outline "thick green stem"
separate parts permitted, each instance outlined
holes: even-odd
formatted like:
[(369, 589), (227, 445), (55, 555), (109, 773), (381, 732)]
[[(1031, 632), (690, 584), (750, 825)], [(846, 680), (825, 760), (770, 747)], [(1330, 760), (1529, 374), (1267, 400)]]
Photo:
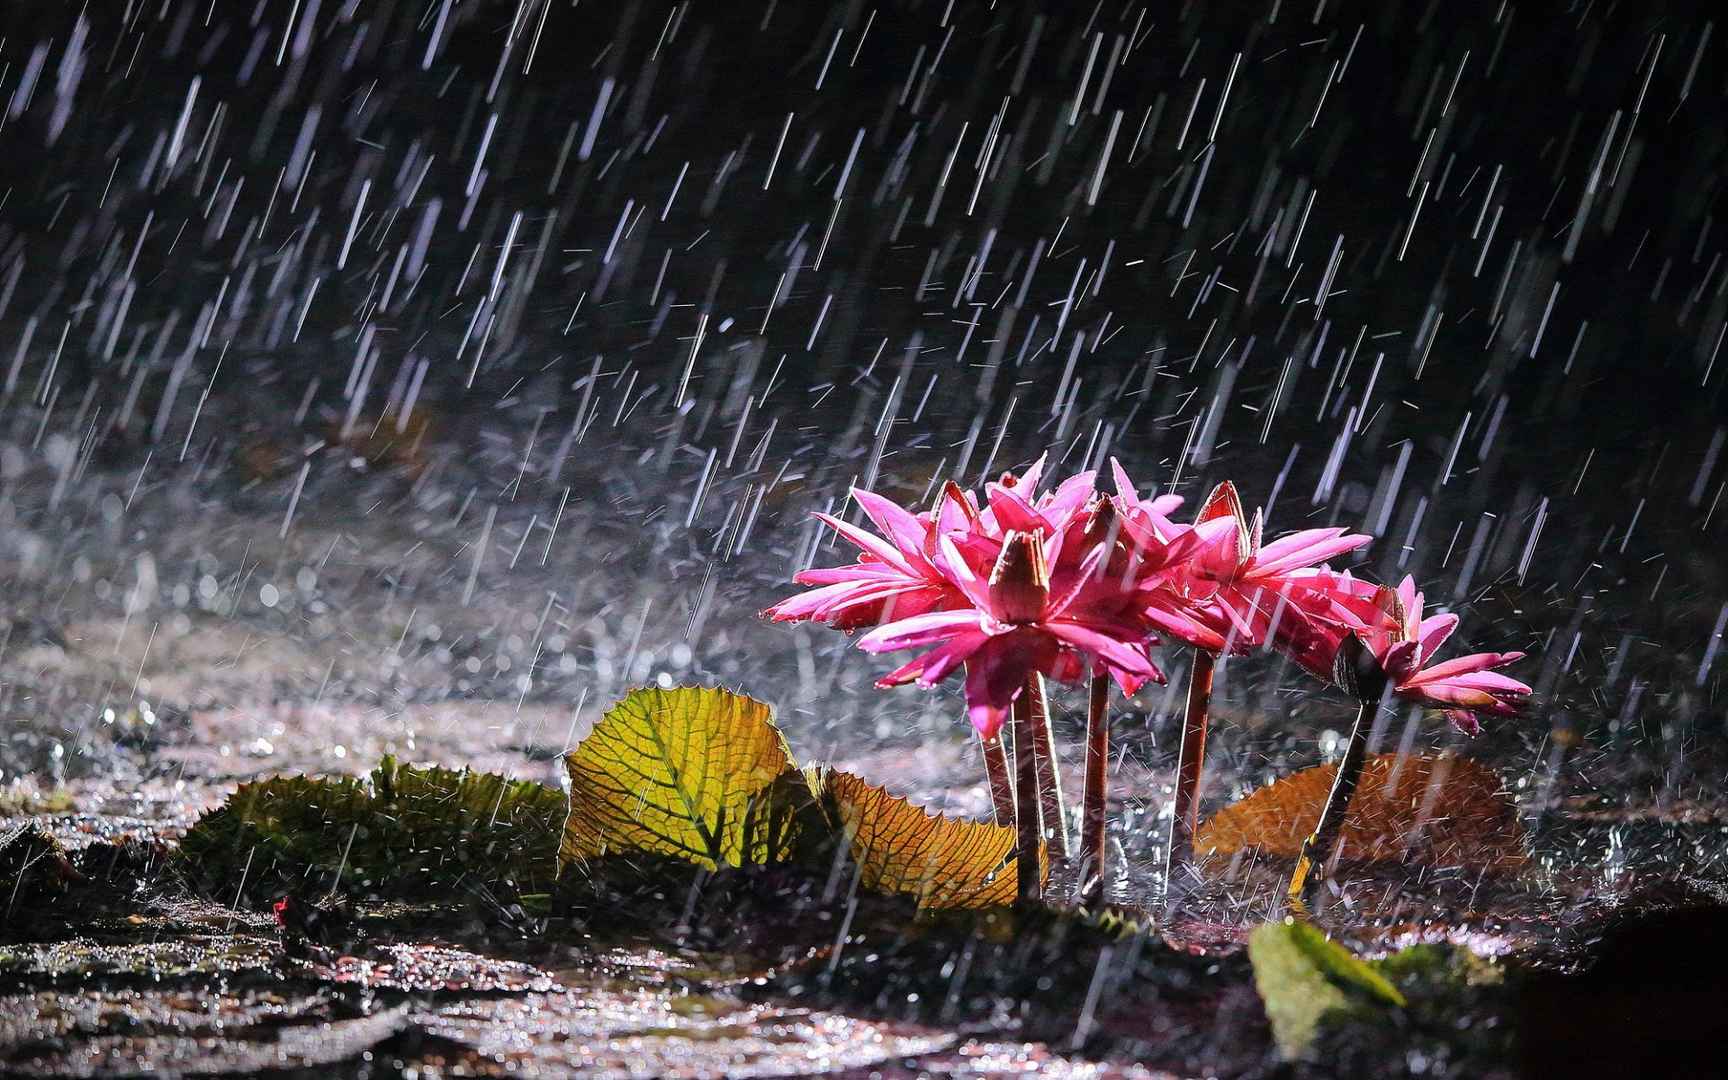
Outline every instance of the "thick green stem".
[(979, 735), (991, 797), (995, 823), (1004, 826), (1012, 826), (1015, 820), (1013, 780), (1009, 768), (1001, 732), (987, 737)]
[(1335, 849), (1349, 806), (1359, 782), (1367, 756), (1368, 736), (1376, 702), (1362, 701), (1332, 787), (1316, 828), (1304, 843), (1286, 894), (1292, 902), (1302, 903), (1311, 883), (1329, 876), (1337, 853)]
[(1037, 779), (1043, 829), (1042, 834), (1052, 858), (1065, 860), (1069, 855), (1065, 801), (1050, 729), (1048, 700), (1043, 675), (1034, 674), (1028, 678), (1026, 691), (1031, 697), (1031, 719), (1037, 765)]
[(1042, 892), (1041, 856), (1040, 852), (1042, 827), (1033, 721), (1033, 699), (1031, 679), (1014, 701), (1012, 708), (1016, 773), (1015, 791), (1016, 807), (1016, 865), (1018, 894), (1022, 899), (1041, 900)]
[(1089, 695), (1081, 841), (1081, 879), (1083, 892), (1093, 891), (1090, 882), (1097, 882), (1096, 891), (1102, 896), (1107, 878), (1106, 823), (1109, 748), (1108, 713), (1109, 677), (1095, 674), (1091, 679)]
[(1215, 653), (1195, 648), (1190, 678), (1180, 746), (1165, 881), (1171, 882), (1176, 868), (1192, 860), (1194, 839), (1198, 825), (1199, 793), (1203, 772), (1216, 658)]

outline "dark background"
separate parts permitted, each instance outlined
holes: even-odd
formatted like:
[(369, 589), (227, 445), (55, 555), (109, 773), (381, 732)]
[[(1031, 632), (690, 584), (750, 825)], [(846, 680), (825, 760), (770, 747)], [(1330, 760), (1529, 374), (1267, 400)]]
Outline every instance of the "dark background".
[[(1389, 580), (1411, 572), (1478, 645), (1531, 651), (1519, 672), (1540, 691), (1532, 717), (1491, 730), (1475, 748), (1538, 789), (1671, 804), (1714, 792), (1727, 757), (1722, 700), (1724, 476), (1724, 32), (1706, 5), (1385, 3), (499, 3), (337, 0), (73, 5), (13, 0), (0, 15), (0, 568), (11, 596), (5, 771), (164, 768), (115, 753), (103, 710), (136, 708), (138, 670), (203, 631), (293, 647), (280, 661), (162, 691), (188, 714), (240, 705), (351, 701), (388, 743), (414, 707), (451, 700), (575, 712), (571, 733), (626, 684), (659, 677), (738, 684), (781, 705), (791, 733), (819, 755), (871, 744), (962, 745), (956, 698), (870, 691), (874, 663), (829, 634), (761, 626), (754, 617), (818, 551), (806, 516), (863, 482), (913, 501), (955, 469), (969, 482), (1047, 451), (1069, 470), (1119, 455), (1148, 484), (1196, 495), (1230, 475), (1279, 530), (1340, 521), (1380, 533), (1361, 569)], [(1307, 760), (1338, 707), (1292, 674), (1249, 662), (1222, 692), (1253, 716), (1220, 750), (1248, 778)], [(1161, 768), (1170, 700), (1153, 691), (1128, 714), (1132, 757)], [(103, 619), (121, 623), (111, 671), (31, 658), (24, 646), (96, 655)], [(544, 755), (564, 739), (511, 722), (479, 737)], [(336, 735), (287, 722), (288, 738), (322, 753)]]

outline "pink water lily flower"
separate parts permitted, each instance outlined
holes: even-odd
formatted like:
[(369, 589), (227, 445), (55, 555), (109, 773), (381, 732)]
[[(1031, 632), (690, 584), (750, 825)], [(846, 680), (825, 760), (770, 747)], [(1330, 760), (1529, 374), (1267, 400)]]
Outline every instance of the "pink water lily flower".
[[(1058, 563), (1062, 539), (1091, 499), (1093, 473), (1079, 473), (1048, 494), (1034, 494), (1044, 461), (1042, 457), (1019, 476), (1005, 472), (998, 482), (987, 485), (985, 505), (951, 481), (946, 484), (936, 512), (914, 513), (878, 493), (853, 488), (850, 494), (876, 532), (823, 512), (812, 515), (859, 550), (858, 560), (851, 565), (806, 569), (794, 575), (796, 583), (817, 587), (772, 605), (761, 614), (775, 621), (820, 621), (840, 630), (849, 631), (932, 611), (963, 607), (969, 602), (952, 576), (942, 567), (937, 536), (948, 535), (959, 550), (975, 563), (993, 561), (1008, 531), (1036, 532), (1045, 539), (1047, 558)], [(1073, 560), (1058, 564), (1057, 576), (1065, 576), (1075, 568)]]
[(1096, 545), (1060, 589), (1053, 588), (1045, 542), (1040, 532), (1008, 531), (993, 561), (982, 566), (962, 552), (951, 535), (938, 537), (941, 564), (970, 602), (966, 608), (925, 613), (880, 626), (859, 640), (859, 648), (872, 652), (929, 649), (877, 682), (882, 688), (914, 681), (931, 687), (965, 665), (967, 712), (975, 728), (987, 738), (994, 737), (1031, 674), (1040, 673), (1060, 681), (1078, 681), (1099, 666), (1131, 685), (1164, 678), (1148, 654), (1149, 639), (1143, 624), (1118, 604), (1081, 600), (1108, 550)]
[(1073, 476), (1049, 492), (1037, 492), (1043, 459), (1016, 476), (1010, 472), (986, 487), (983, 502), (949, 482), (934, 510), (918, 515), (871, 491), (854, 490), (852, 496), (877, 531), (823, 513), (816, 516), (860, 551), (852, 565), (801, 571), (794, 580), (815, 588), (782, 601), (763, 612), (777, 621), (819, 621), (846, 631), (875, 627), (857, 643), (868, 652), (921, 648), (928, 651), (877, 681), (882, 688), (913, 681), (930, 687), (964, 665), (969, 714), (981, 733), (992, 737), (1029, 677), (1040, 673), (1061, 682), (1077, 682), (1093, 673), (1109, 673), (1129, 693), (1162, 676), (1150, 659), (1151, 629), (1175, 614), (1144, 617), (1147, 574), (1166, 571), (1201, 548), (1202, 534), (1185, 535), (1172, 542), (1132, 542), (1134, 573), (1123, 573), (1123, 544), (1112, 529), (1106, 544), (1104, 522), (1115, 508), (1096, 496), (1090, 471)]
[(1169, 517), (1186, 501), (1182, 496), (1169, 494), (1143, 499), (1138, 495), (1136, 486), (1117, 459), (1111, 458), (1111, 465), (1116, 487), (1116, 507), (1124, 519), (1132, 521), (1149, 529), (1163, 539), (1169, 539), (1186, 527), (1174, 523)]
[(1532, 687), (1494, 671), (1524, 657), (1520, 651), (1469, 654), (1429, 666), (1438, 650), (1455, 630), (1459, 618), (1450, 612), (1423, 618), (1424, 596), (1416, 590), (1413, 578), (1406, 576), (1396, 590), (1381, 588), (1377, 598), (1387, 616), (1365, 636), (1392, 682), (1397, 696), (1443, 709), (1448, 719), (1467, 735), (1479, 732), (1478, 714), (1514, 716), (1522, 700), (1532, 693)]
[[(1479, 715), (1513, 716), (1532, 691), (1530, 686), (1495, 671), (1524, 657), (1518, 651), (1477, 653), (1433, 663), (1435, 655), (1456, 628), (1459, 618), (1449, 612), (1422, 618), (1424, 598), (1408, 575), (1395, 590), (1381, 586), (1375, 593), (1375, 615), (1365, 628), (1341, 631), (1331, 650), (1334, 657), (1345, 633), (1354, 634), (1374, 656), (1398, 698), (1439, 709), (1463, 733), (1473, 735), (1480, 731)], [(1332, 661), (1328, 659), (1321, 664), (1300, 661), (1307, 669), (1328, 679), (1332, 677)]]
[(1195, 557), (1187, 560), (1169, 585), (1178, 593), (1200, 629), (1185, 634), (1171, 627), (1170, 633), (1195, 646), (1213, 652), (1243, 652), (1266, 643), (1282, 649), (1306, 647), (1318, 632), (1329, 639), (1315, 623), (1348, 628), (1361, 625), (1332, 593), (1347, 578), (1315, 573), (1316, 566), (1368, 543), (1373, 538), (1340, 528), (1305, 529), (1264, 544), (1262, 514), (1246, 515), (1234, 485), (1225, 481), (1212, 492), (1192, 525), (1175, 528), (1199, 529), (1223, 521), (1234, 527), (1213, 536)]
[(859, 559), (853, 565), (803, 570), (793, 577), (797, 583), (817, 587), (771, 606), (762, 614), (776, 621), (822, 621), (842, 631), (874, 626), (886, 620), (961, 606), (967, 601), (956, 585), (932, 559), (937, 525), (931, 515), (916, 515), (883, 496), (855, 488), (850, 495), (880, 532), (876, 533), (821, 512), (813, 515), (859, 549)]
[(1011, 531), (1037, 533), (1045, 540), (1048, 557), (1054, 567), (1059, 557), (1061, 545), (1051, 541), (1067, 531), (1070, 524), (1086, 510), (1093, 500), (1095, 473), (1088, 470), (1068, 478), (1050, 492), (1037, 492), (1046, 458), (1042, 456), (1018, 475), (1005, 471), (997, 481), (987, 484), (983, 503), (951, 481), (946, 486), (936, 516), (939, 530), (950, 535), (963, 535), (1000, 541)]

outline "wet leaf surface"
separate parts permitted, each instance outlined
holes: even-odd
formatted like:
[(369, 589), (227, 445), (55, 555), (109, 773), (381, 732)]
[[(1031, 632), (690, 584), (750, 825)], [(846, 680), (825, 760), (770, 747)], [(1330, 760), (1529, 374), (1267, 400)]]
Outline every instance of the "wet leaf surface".
[[(638, 690), (610, 709), (566, 762), (570, 777), (570, 808), (560, 852), (561, 863), (576, 877), (606, 872), (606, 862), (673, 858), (708, 870), (777, 866), (828, 874), (828, 894), (842, 872), (867, 891), (913, 896), (921, 907), (983, 907), (1008, 904), (1014, 899), (1013, 830), (929, 812), (853, 774), (820, 767), (799, 771), (766, 705), (720, 689)], [(855, 875), (835, 853), (842, 848), (856, 867)]]
[[(1527, 862), (1526, 843), (1514, 803), (1493, 771), (1467, 757), (1382, 754), (1369, 758), (1347, 814), (1338, 846), (1344, 859), (1357, 862), (1391, 862), (1508, 870)], [(1317, 823), (1337, 772), (1335, 763), (1306, 769), (1274, 782), (1212, 816), (1195, 837), (1198, 851), (1231, 857), (1251, 847), (1279, 857), (1294, 858)]]
[(1379, 973), (1305, 921), (1262, 924), (1249, 938), (1248, 947), (1256, 984), (1283, 1055), (1294, 1060), (1309, 1051), (1323, 1023), (1339, 1015), (1354, 1011), (1370, 1015), (1375, 1009), (1404, 1008), (1407, 999)]
[(708, 868), (776, 863), (791, 857), (796, 839), (796, 819), (813, 801), (766, 704), (716, 688), (638, 689), (613, 706), (566, 761), (570, 782), (570, 810), (559, 855), (561, 864), (584, 862), (611, 854), (649, 853), (682, 858)]
[(916, 897), (921, 908), (1009, 906), (1015, 899), (1014, 830), (988, 823), (971, 822), (931, 813), (849, 773), (832, 771), (823, 778), (822, 789), (833, 796), (861, 887), (875, 891), (902, 893)]

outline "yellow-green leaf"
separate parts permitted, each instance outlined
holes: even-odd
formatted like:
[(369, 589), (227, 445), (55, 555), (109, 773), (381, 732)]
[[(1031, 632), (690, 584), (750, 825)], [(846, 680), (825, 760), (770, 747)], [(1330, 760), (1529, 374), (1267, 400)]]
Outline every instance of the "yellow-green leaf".
[(779, 862), (791, 855), (801, 813), (813, 803), (802, 775), (793, 767), (784, 738), (772, 722), (769, 706), (745, 696), (714, 688), (637, 689), (611, 708), (565, 762), (571, 782), (570, 808), (559, 855), (560, 867), (610, 854), (653, 853), (684, 859), (710, 869)]
[(832, 796), (853, 858), (859, 869), (861, 886), (872, 891), (911, 894), (922, 908), (977, 908), (1012, 904), (1017, 893), (1013, 857), (1016, 832), (1010, 828), (934, 815), (851, 774), (843, 772), (825, 772), (821, 783)]
[(1379, 972), (1305, 921), (1262, 924), (1251, 933), (1247, 947), (1257, 986), (1281, 1052), (1288, 1060), (1302, 1056), (1311, 1046), (1322, 1024), (1333, 1017), (1406, 1004), (1404, 996)]

